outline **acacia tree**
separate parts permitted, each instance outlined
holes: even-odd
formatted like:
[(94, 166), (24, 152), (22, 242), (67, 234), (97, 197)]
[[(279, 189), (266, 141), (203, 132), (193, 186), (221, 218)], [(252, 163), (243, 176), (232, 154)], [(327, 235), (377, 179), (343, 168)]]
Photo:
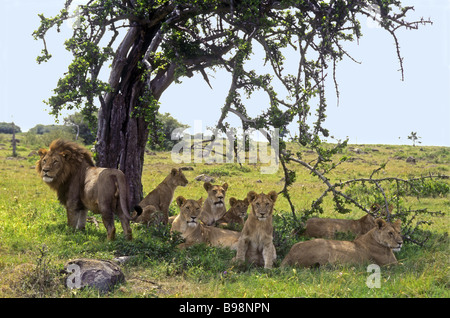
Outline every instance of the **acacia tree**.
[[(230, 113), (240, 117), (244, 128), (278, 128), (283, 135), (291, 121), (298, 123), (298, 132), (294, 138), (302, 144), (311, 146), (318, 154), (317, 166), (326, 162), (334, 150), (324, 150), (321, 146), (321, 138), (330, 134), (323, 124), (326, 115), (325, 82), (330, 67), (338, 95), (335, 71), (336, 63), (348, 55), (343, 46), (344, 41), (353, 41), (361, 36), (359, 18), (370, 17), (377, 20), (381, 27), (393, 35), (401, 69), (403, 69), (396, 32), (400, 27), (415, 28), (425, 21), (407, 22), (404, 17), (413, 7), (403, 7), (399, 0), (188, 0), (91, 0), (79, 7), (72, 37), (65, 42), (65, 48), (73, 53), (73, 59), (66, 73), (58, 82), (54, 95), (47, 100), (53, 114), (57, 115), (64, 108), (78, 107), (86, 117), (92, 120), (98, 110), (97, 163), (101, 166), (122, 169), (128, 178), (134, 203), (142, 198), (141, 178), (145, 145), (149, 137), (157, 134), (157, 122), (155, 116), (158, 110), (158, 100), (170, 84), (184, 76), (190, 77), (198, 71), (209, 84), (206, 69), (221, 67), (230, 72), (231, 83), (217, 126), (218, 131), (228, 128), (226, 120)], [(72, 15), (68, 10), (73, 0), (67, 0), (59, 14), (51, 18), (40, 15), (41, 24), (33, 34), (35, 38), (43, 40), (44, 48), (38, 62), (47, 61), (51, 56), (46, 47), (45, 36), (50, 29), (57, 28)], [(245, 97), (250, 97), (256, 89), (266, 93), (269, 101), (266, 110), (253, 119), (247, 115)], [(265, 63), (271, 67), (271, 74), (261, 73), (248, 68), (247, 62), (257, 45), (264, 49)], [(280, 159), (284, 169), (286, 184), (283, 193), (288, 197), (287, 187), (296, 179), (294, 173), (285, 164), (293, 159), (281, 143)], [(298, 51), (298, 69), (285, 69), (284, 51), (289, 49)], [(112, 60), (108, 83), (99, 78), (100, 71)], [(274, 87), (274, 82), (281, 84), (286, 93), (284, 97)], [(307, 124), (311, 116), (316, 117), (312, 127)]]

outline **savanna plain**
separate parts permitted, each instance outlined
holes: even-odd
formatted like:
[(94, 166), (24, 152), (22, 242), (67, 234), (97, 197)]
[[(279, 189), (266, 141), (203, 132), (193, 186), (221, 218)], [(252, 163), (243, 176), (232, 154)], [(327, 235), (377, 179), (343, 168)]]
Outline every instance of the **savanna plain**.
[[(417, 241), (431, 235), (423, 246), (406, 241), (401, 251), (395, 254), (399, 264), (381, 267), (379, 288), (369, 288), (366, 283), (370, 273), (366, 265), (348, 266), (333, 265), (312, 269), (288, 267), (280, 268), (280, 263), (293, 244), (305, 239), (298, 235), (288, 201), (280, 194), (274, 208), (274, 243), (278, 254), (273, 268), (269, 270), (249, 265), (235, 267), (232, 261), (236, 251), (200, 245), (183, 250), (175, 248), (182, 241), (179, 236), (170, 234), (170, 225), (150, 226), (132, 223), (133, 241), (125, 241), (120, 223), (116, 221), (117, 234), (115, 241), (106, 241), (106, 232), (99, 215), (87, 214), (95, 217), (99, 224), (88, 222), (85, 231), (74, 231), (67, 226), (66, 211), (57, 200), (56, 193), (43, 183), (34, 168), (38, 159), (37, 150), (48, 145), (29, 141), (23, 135), (17, 149), (17, 156), (12, 158), (11, 135), (0, 135), (0, 297), (37, 297), (76, 298), (108, 297), (112, 298), (145, 297), (158, 298), (195, 297), (278, 298), (297, 297), (418, 297), (445, 298), (450, 296), (450, 241), (448, 236), (450, 203), (448, 179), (427, 180), (427, 190), (417, 195), (406, 191), (395, 205), (393, 214), (400, 205), (404, 209), (434, 211), (439, 213), (420, 213), (413, 222), (428, 221), (421, 224), (414, 234)], [(368, 178), (374, 170), (385, 164), (376, 174), (375, 178), (394, 177), (405, 179), (433, 174), (450, 175), (450, 147), (372, 145), (349, 145), (343, 152), (335, 155), (336, 163), (343, 155), (348, 158), (326, 176), (332, 183), (357, 178)], [(184, 173), (190, 184), (176, 189), (174, 198), (180, 195), (192, 199), (206, 198), (203, 182), (194, 180), (198, 175), (205, 174), (214, 178), (214, 184), (228, 183), (229, 187), (226, 196), (227, 209), (229, 198), (244, 199), (249, 191), (263, 192), (282, 191), (284, 184), (282, 167), (275, 174), (261, 174), (259, 164), (237, 164), (173, 163), (170, 152), (148, 152), (145, 157), (145, 164), (142, 178), (145, 195), (157, 186), (169, 173), (172, 168), (189, 167)], [(75, 258), (90, 258), (110, 260), (119, 256), (134, 256), (121, 267), (127, 280), (105, 295), (101, 295), (94, 289), (67, 289), (64, 283), (67, 276), (61, 273), (66, 262)], [(296, 180), (289, 188), (297, 219), (327, 187), (300, 164), (290, 163), (288, 167), (296, 172)], [(323, 214), (319, 217), (358, 219), (366, 213), (349, 204), (350, 213), (340, 214), (335, 211), (331, 195), (327, 195), (323, 203)], [(367, 205), (377, 197), (373, 194), (354, 187), (342, 190), (357, 196)], [(299, 148), (305, 161), (313, 160), (315, 155)], [(175, 216), (179, 211), (174, 199), (169, 212)], [(407, 162), (407, 157), (415, 157), (415, 163)], [(387, 190), (396, 186), (382, 183)]]

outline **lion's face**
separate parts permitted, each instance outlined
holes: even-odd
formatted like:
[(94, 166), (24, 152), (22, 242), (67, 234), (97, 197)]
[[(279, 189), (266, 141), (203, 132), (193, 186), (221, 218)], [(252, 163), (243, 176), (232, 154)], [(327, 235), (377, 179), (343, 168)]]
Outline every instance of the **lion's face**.
[(220, 207), (218, 208), (224, 207), (224, 201), (227, 189), (228, 189), (228, 184), (226, 183), (220, 186), (221, 185), (213, 185), (209, 182), (205, 182), (204, 185), (205, 190), (208, 192), (208, 197), (213, 203), (215, 207)]
[(252, 207), (252, 214), (260, 221), (264, 221), (268, 219), (272, 216), (273, 210), (274, 205), (277, 198), (277, 193), (274, 191), (269, 192), (267, 195), (263, 193), (259, 194), (253, 191), (251, 191), (247, 194), (247, 198), (250, 203)]
[(231, 208), (230, 212), (234, 215), (243, 219), (247, 216), (247, 212), (249, 204), (247, 197), (243, 200), (239, 200), (233, 197), (232, 196), (229, 201)]
[(389, 223), (381, 219), (376, 219), (376, 225), (374, 233), (374, 237), (376, 241), (380, 244), (389, 248), (396, 252), (400, 251), (401, 247), (402, 247), (403, 241), (401, 234), (401, 220), (397, 220), (397, 221), (393, 223)]
[(200, 200), (186, 199), (180, 195), (176, 200), (177, 204), (180, 208), (180, 216), (183, 221), (190, 227), (196, 227), (199, 221), (199, 217), (203, 201), (203, 198), (198, 199)]
[(181, 169), (179, 169), (173, 168), (171, 171), (171, 179), (172, 183), (176, 186), (185, 186), (188, 184), (188, 180), (187, 179), (183, 173)]
[(69, 142), (62, 139), (58, 139), (51, 142), (48, 150), (41, 148), (38, 152), (40, 158), (36, 164), (36, 170), (43, 180), (45, 182), (52, 188), (57, 189), (63, 184), (68, 182), (68, 180), (71, 176), (80, 172), (80, 165), (86, 164), (89, 166), (95, 166), (91, 155), (87, 150), (75, 143)]
[(39, 150), (40, 159), (37, 163), (36, 169), (42, 178), (44, 182), (49, 184), (59, 179), (61, 174), (64, 169), (64, 161), (67, 154), (63, 153), (50, 152), (44, 149)]

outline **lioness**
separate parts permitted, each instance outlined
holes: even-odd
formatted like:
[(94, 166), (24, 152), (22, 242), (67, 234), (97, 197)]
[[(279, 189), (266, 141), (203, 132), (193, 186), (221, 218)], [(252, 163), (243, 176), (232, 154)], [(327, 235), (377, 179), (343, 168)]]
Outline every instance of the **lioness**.
[[(129, 225), (130, 216), (129, 187), (125, 176), (120, 170), (96, 167), (89, 152), (84, 148), (76, 143), (57, 139), (50, 144), (49, 150), (43, 148), (38, 151), (40, 158), (36, 164), (36, 169), (44, 182), (57, 192), (59, 201), (64, 205), (67, 211), (68, 225), (76, 229), (84, 229), (88, 210), (102, 215), (102, 219), (107, 231), (107, 239), (112, 241), (115, 237), (114, 212), (121, 222), (126, 239), (132, 240), (132, 231)], [(136, 209), (139, 215), (140, 210)]]
[[(303, 235), (308, 237), (323, 238), (334, 238), (338, 232), (348, 233), (349, 232), (355, 235), (359, 235), (364, 234), (371, 230), (375, 225), (375, 217), (369, 214), (367, 214), (357, 220), (341, 219), (319, 218), (311, 218), (306, 221), (306, 227)], [(372, 213), (379, 211), (381, 207), (377, 204), (373, 204), (370, 209)], [(381, 214), (385, 216), (386, 212), (385, 210)], [(389, 206), (390, 211), (392, 211), (392, 206)]]
[(218, 226), (223, 228), (230, 227), (233, 229), (238, 228), (242, 229), (246, 217), (249, 204), (247, 197), (243, 200), (239, 200), (233, 197), (229, 199), (230, 207), (226, 213), (216, 222)]
[(180, 208), (180, 212), (172, 223), (171, 232), (179, 232), (185, 240), (185, 242), (177, 246), (180, 248), (185, 248), (197, 243), (205, 243), (219, 247), (228, 247), (232, 249), (236, 249), (240, 233), (235, 231), (227, 230), (205, 225), (199, 222), (199, 217), (201, 213), (201, 206), (203, 201), (203, 197), (198, 200), (186, 199), (182, 196), (176, 197), (176, 203)]
[(251, 211), (245, 223), (239, 239), (237, 253), (234, 260), (240, 262), (247, 261), (266, 268), (272, 268), (273, 263), (276, 258), (276, 251), (273, 242), (273, 231), (272, 218), (273, 208), (277, 198), (277, 194), (274, 190), (266, 194), (262, 193), (258, 195), (255, 191), (251, 191), (247, 194), (247, 198), (251, 206)]
[(394, 223), (388, 223), (381, 219), (375, 219), (375, 227), (365, 234), (361, 235), (353, 241), (343, 241), (319, 239), (315, 239), (294, 244), (282, 262), (280, 266), (295, 265), (304, 267), (319, 266), (329, 263), (350, 264), (360, 264), (368, 262), (373, 262), (379, 265), (396, 264), (397, 260), (392, 251), (399, 251), (403, 244), (403, 240), (400, 231), (401, 222), (399, 219)]
[(205, 224), (210, 226), (215, 225), (215, 222), (221, 218), (226, 212), (226, 208), (224, 203), (226, 192), (228, 188), (227, 182), (222, 185), (213, 185), (209, 182), (205, 182), (204, 187), (208, 194), (208, 196), (204, 203), (202, 208), (202, 212), (200, 216), (200, 220)]
[(141, 215), (136, 218), (136, 222), (147, 224), (161, 222), (167, 225), (169, 217), (169, 207), (173, 199), (175, 189), (179, 186), (185, 186), (189, 183), (181, 169), (173, 168), (167, 177), (153, 190), (138, 204), (143, 210)]

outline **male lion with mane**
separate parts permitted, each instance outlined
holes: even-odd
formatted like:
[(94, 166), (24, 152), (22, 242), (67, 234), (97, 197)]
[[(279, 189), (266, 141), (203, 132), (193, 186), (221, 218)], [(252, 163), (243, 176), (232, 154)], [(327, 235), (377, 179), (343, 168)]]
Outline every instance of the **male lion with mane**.
[(203, 201), (203, 197), (198, 200), (186, 199), (182, 196), (176, 197), (176, 203), (180, 208), (180, 212), (175, 219), (172, 224), (171, 232), (179, 232), (185, 240), (185, 242), (177, 246), (180, 248), (185, 248), (195, 244), (204, 243), (218, 247), (228, 247), (234, 250), (237, 248), (237, 244), (240, 234), (239, 232), (219, 228), (202, 224), (199, 219), (200, 214)]
[(369, 262), (373, 262), (379, 265), (397, 264), (397, 260), (393, 252), (399, 251), (402, 247), (403, 241), (402, 237), (400, 233), (401, 221), (398, 220), (394, 223), (389, 223), (381, 219), (376, 219), (374, 228), (365, 234), (361, 235), (353, 241), (343, 241), (320, 239), (315, 239), (294, 244), (282, 262), (280, 266), (292, 266), (311, 267), (320, 266), (328, 263), (333, 264), (361, 264)]
[(278, 194), (274, 191), (269, 192), (267, 195), (263, 193), (259, 194), (251, 190), (246, 196), (251, 206), (251, 212), (245, 222), (241, 235), (239, 239), (237, 253), (233, 261), (242, 262), (247, 261), (258, 266), (264, 266), (264, 268), (272, 268), (273, 263), (276, 258), (276, 251), (273, 242), (273, 229), (272, 218), (273, 208)]
[[(40, 158), (36, 164), (36, 169), (44, 182), (57, 192), (59, 200), (66, 208), (69, 227), (77, 229), (84, 229), (86, 224), (87, 212), (89, 210), (96, 214), (101, 214), (103, 222), (107, 230), (107, 240), (115, 240), (114, 212), (121, 222), (126, 240), (132, 240), (132, 231), (129, 224), (130, 214), (129, 186), (125, 176), (121, 170), (96, 167), (90, 153), (82, 146), (73, 142), (58, 139), (51, 142), (49, 149), (39, 149)], [(138, 215), (142, 211), (137, 209)]]

